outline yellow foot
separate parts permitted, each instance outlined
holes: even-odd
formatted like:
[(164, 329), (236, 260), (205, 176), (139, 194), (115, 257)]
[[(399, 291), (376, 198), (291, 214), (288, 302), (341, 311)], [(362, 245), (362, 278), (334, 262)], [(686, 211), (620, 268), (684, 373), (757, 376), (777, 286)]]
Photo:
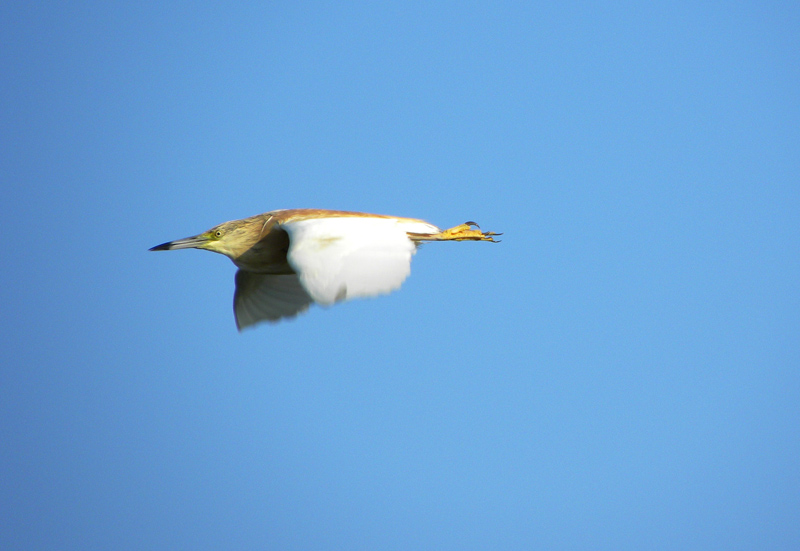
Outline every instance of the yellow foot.
[(503, 235), (499, 233), (481, 231), (477, 223), (471, 221), (443, 231), (437, 234), (424, 235), (422, 234), (408, 234), (413, 239), (423, 241), (431, 241), (448, 240), (461, 241), (465, 240), (499, 242), (492, 238), (494, 236)]

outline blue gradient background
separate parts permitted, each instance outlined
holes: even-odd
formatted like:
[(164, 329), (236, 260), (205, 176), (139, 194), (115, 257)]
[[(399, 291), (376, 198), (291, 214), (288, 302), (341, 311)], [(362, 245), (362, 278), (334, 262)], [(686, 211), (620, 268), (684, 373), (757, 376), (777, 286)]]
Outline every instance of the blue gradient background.
[[(61, 8), (45, 3), (5, 2), (0, 9), (0, 164), (4, 283), (0, 288), (0, 549), (33, 549), (792, 549), (800, 548), (800, 13), (797, 3), (361, 3), (75, 3)], [(231, 310), (234, 266), (221, 256), (195, 251), (147, 253), (152, 245), (197, 233), (223, 221), (288, 207), (336, 208), (418, 217), (444, 227), (475, 219), (486, 229), (505, 232), (503, 244), (432, 244), (421, 248), (403, 290), (392, 295), (313, 311), (294, 321), (237, 334)]]

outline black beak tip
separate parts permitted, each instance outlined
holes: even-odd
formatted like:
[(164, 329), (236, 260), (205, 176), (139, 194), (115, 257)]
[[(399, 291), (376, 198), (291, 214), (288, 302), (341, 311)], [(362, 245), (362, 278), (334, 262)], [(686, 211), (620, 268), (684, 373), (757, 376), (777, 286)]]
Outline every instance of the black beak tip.
[(171, 242), (167, 242), (153, 247), (148, 250), (151, 251), (170, 250), (171, 246)]

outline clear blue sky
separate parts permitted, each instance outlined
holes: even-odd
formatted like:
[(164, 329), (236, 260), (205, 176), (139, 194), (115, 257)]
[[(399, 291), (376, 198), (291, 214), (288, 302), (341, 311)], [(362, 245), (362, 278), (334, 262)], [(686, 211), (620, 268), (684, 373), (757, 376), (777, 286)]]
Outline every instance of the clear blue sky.
[[(5, 2), (0, 10), (0, 168), (4, 253), (0, 316), (0, 549), (96, 549), (510, 549), (800, 549), (800, 9), (796, 2), (402, 3), (68, 3)], [(397, 294), (312, 311), (293, 321), (237, 334), (232, 313), (234, 266), (224, 257), (201, 251), (147, 252), (152, 245), (198, 233), (222, 221), (287, 207), (339, 208), (422, 218), (444, 227), (475, 219), (486, 229), (505, 232), (504, 242), (427, 244), (415, 257), (410, 278)]]

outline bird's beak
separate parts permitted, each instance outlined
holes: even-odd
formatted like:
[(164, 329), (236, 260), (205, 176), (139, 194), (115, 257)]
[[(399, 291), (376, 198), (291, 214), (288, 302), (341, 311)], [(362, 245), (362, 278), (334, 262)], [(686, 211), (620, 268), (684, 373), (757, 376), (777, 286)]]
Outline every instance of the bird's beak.
[(202, 234), (190, 237), (160, 244), (149, 249), (150, 251), (171, 250), (177, 249), (196, 248), (200, 247), (208, 242), (208, 238), (206, 234)]

